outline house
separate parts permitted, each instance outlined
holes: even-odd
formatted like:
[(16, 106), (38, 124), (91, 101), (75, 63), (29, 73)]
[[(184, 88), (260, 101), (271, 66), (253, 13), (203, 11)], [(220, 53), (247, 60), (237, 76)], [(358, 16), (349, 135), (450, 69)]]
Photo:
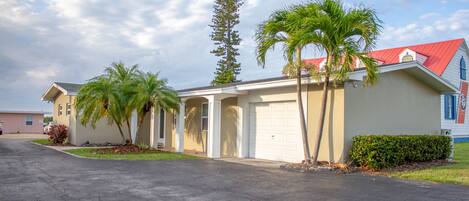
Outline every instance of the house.
[[(416, 61), (429, 69), (434, 73), (442, 78), (454, 86), (458, 88), (459, 94), (447, 94), (441, 96), (441, 128), (450, 131), (456, 142), (469, 141), (469, 113), (465, 113), (468, 87), (468, 81), (467, 64), (469, 60), (469, 52), (467, 44), (463, 38), (459, 39), (451, 40), (425, 44), (421, 44), (409, 46), (379, 50), (371, 52), (370, 56), (374, 58), (381, 64), (393, 64), (405, 61)], [(324, 65), (324, 58), (317, 58), (315, 59), (307, 59), (306, 61), (314, 64), (318, 66)]]
[(88, 143), (101, 144), (109, 143), (114, 144), (121, 143), (122, 139), (116, 126), (112, 126), (108, 124), (107, 120), (103, 119), (98, 122), (94, 130), (91, 125), (82, 125), (80, 122), (74, 107), (76, 95), (81, 85), (72, 83), (54, 82), (46, 91), (42, 96), (42, 100), (53, 103), (53, 122), (67, 126), (69, 130), (69, 143), (76, 145), (80, 145)]
[[(461, 139), (468, 135), (464, 131), (468, 123), (457, 116), (458, 104), (467, 96), (457, 97), (464, 93), (464, 80), (460, 79), (459, 72), (466, 72), (460, 63), (461, 58), (467, 60), (467, 46), (463, 39), (375, 51), (369, 54), (380, 62), (379, 70), (380, 78), (376, 85), (364, 86), (363, 81), (366, 73), (358, 62), (355, 70), (349, 74), (349, 80), (330, 89), (326, 112), (326, 121), (318, 160), (337, 162), (345, 162), (353, 136), (375, 134), (398, 135), (428, 134), (433, 135), (440, 135), (443, 129), (452, 129), (454, 135)], [(153, 109), (146, 117), (137, 134), (137, 143), (144, 143), (156, 147), (162, 147), (180, 152), (190, 151), (200, 152), (210, 158), (229, 157), (254, 158), (293, 162), (300, 162), (304, 157), (300, 130), (296, 91), (296, 80), (284, 77), (241, 82), (226, 85), (191, 88), (178, 91), (181, 101), (178, 114)], [(302, 93), (304, 112), (306, 117), (309, 143), (313, 148), (319, 114), (322, 83), (308, 78), (302, 78)], [(54, 117), (62, 96), (67, 97), (73, 102), (75, 90), (65, 90), (52, 86), (42, 99), (54, 102)], [(88, 134), (83, 134), (75, 131), (75, 137), (88, 141), (92, 136)], [(304, 60), (320, 67), (323, 62), (322, 58)], [(72, 121), (76, 123), (76, 114), (71, 107)], [(102, 130), (99, 134), (108, 134)], [(117, 130), (113, 136), (118, 136)]]
[(43, 124), (44, 112), (36, 111), (18, 111), (0, 110), (0, 127), (4, 133), (43, 133)]

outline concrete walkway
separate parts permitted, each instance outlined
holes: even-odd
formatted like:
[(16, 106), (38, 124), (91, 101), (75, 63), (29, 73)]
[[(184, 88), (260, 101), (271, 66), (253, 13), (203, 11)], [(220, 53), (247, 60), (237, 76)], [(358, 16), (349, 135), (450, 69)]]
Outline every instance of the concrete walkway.
[(48, 139), (49, 136), (44, 134), (2, 134), (1, 136), (0, 134), (0, 139)]
[(145, 161), (129, 161), (95, 160), (77, 158), (45, 147), (35, 145), (24, 139), (0, 139), (0, 200), (23, 200), (54, 201), (58, 200), (75, 201), (130, 200), (134, 201), (143, 200), (189, 200), (193, 201), (220, 200), (324, 200), (349, 200), (353, 201), (374, 200), (419, 200), (426, 201), (449, 200), (469, 200), (469, 187), (453, 185), (442, 185), (427, 183), (398, 180), (382, 177), (366, 176), (359, 174), (337, 175), (328, 171), (322, 171), (314, 173), (302, 173), (286, 171), (276, 168), (268, 168), (245, 165), (217, 160)]

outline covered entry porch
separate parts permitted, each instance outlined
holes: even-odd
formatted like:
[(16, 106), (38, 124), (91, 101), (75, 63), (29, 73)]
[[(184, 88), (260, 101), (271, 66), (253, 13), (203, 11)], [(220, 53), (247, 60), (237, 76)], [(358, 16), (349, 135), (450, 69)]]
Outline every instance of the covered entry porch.
[(179, 106), (179, 112), (175, 114), (174, 145), (175, 152), (185, 152), (202, 154), (210, 158), (231, 157), (237, 156), (237, 130), (238, 118), (237, 93), (198, 94), (181, 93), (181, 102)]

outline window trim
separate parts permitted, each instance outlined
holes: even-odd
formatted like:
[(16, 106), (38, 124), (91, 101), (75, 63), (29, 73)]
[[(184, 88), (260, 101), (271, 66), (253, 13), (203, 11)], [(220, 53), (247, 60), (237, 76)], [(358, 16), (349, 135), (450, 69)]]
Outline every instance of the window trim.
[[(209, 119), (208, 118), (209, 114), (208, 116), (209, 111), (208, 111), (209, 109), (208, 104), (209, 103), (205, 102), (201, 104), (200, 119), (200, 129), (203, 133), (203, 131), (207, 131), (208, 132), (208, 127), (209, 121), (208, 123)], [(207, 129), (205, 130), (202, 128), (204, 127), (203, 124), (203, 119), (207, 119)], [(208, 106), (207, 107), (207, 115), (205, 115), (203, 114), (204, 110), (204, 105)]]
[[(33, 124), (33, 115), (29, 114), (27, 114), (25, 118), (25, 125), (28, 126), (32, 126)], [(31, 118), (28, 118), (29, 117)]]
[(456, 118), (456, 104), (457, 106), (456, 100), (456, 96), (454, 95), (444, 95), (444, 115), (446, 120), (455, 120)]
[(463, 56), (462, 58), (461, 56), (460, 63), (460, 79), (462, 80), (466, 80), (467, 78), (467, 67), (466, 63)]
[(63, 108), (62, 104), (58, 104), (58, 116), (61, 116), (63, 113)]
[(66, 105), (66, 113), (67, 117), (69, 115), (71, 115), (71, 105), (72, 104), (68, 103)]

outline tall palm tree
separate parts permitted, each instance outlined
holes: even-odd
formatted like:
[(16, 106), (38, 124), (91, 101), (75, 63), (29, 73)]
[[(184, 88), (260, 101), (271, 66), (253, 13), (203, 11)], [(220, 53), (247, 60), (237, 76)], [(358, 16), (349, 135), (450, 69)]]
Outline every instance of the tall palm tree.
[[(326, 63), (323, 69), (313, 68), (313, 74), (317, 75), (324, 81), (319, 120), (314, 148), (313, 163), (316, 165), (324, 126), (326, 105), (328, 98), (329, 82), (341, 82), (347, 79), (348, 73), (354, 70), (356, 62), (360, 62), (367, 73), (365, 80), (365, 84), (372, 84), (376, 82), (377, 78), (377, 62), (372, 58), (367, 55), (374, 47), (381, 29), (381, 20), (377, 17), (376, 13), (373, 9), (362, 7), (348, 9), (344, 8), (342, 2), (338, 0), (325, 0), (303, 5), (296, 13), (301, 16), (302, 20), (297, 22), (303, 27), (298, 33), (298, 37), (293, 38), (292, 44), (300, 45), (309, 44), (325, 52)], [(303, 11), (312, 9), (318, 11), (309, 13)]]
[(269, 19), (260, 24), (256, 33), (257, 51), (257, 60), (260, 65), (265, 66), (265, 58), (268, 51), (273, 49), (278, 44), (283, 45), (283, 53), (288, 62), (284, 69), (289, 72), (289, 77), (295, 77), (297, 82), (296, 93), (297, 91), (297, 101), (300, 120), (300, 125), (302, 136), (305, 162), (310, 164), (310, 153), (307, 135), (306, 121), (304, 115), (303, 102), (301, 94), (301, 83), (303, 64), (301, 57), (301, 53), (304, 45), (298, 43), (291, 43), (298, 40), (293, 39), (298, 36), (297, 32), (301, 31), (302, 28), (300, 23), (295, 23), (301, 20), (294, 11), (298, 8), (296, 6), (286, 9), (277, 11), (272, 14)]
[(136, 82), (137, 84), (135, 89), (136, 93), (130, 98), (130, 105), (137, 110), (139, 115), (138, 120), (139, 129), (146, 115), (151, 109), (153, 107), (158, 111), (162, 109), (167, 112), (176, 111), (178, 110), (179, 99), (176, 91), (167, 85), (167, 80), (158, 78), (158, 74), (148, 73), (139, 73)]
[(121, 94), (112, 80), (107, 77), (101, 76), (92, 79), (81, 87), (77, 95), (75, 106), (79, 116), (81, 124), (85, 126), (90, 123), (93, 128), (96, 128), (96, 123), (103, 118), (107, 118), (110, 124), (116, 124), (122, 138), (123, 145), (126, 141), (122, 128), (123, 121), (122, 116), (122, 103), (120, 98)]
[(118, 63), (112, 63), (110, 67), (105, 67), (105, 75), (120, 89), (119, 91), (120, 95), (119, 98), (121, 102), (123, 119), (126, 124), (129, 137), (130, 144), (132, 144), (131, 129), (130, 121), (132, 113), (134, 109), (129, 102), (130, 102), (132, 96), (136, 93), (135, 89), (137, 85), (138, 65), (134, 65), (127, 68), (124, 63), (120, 62)]

